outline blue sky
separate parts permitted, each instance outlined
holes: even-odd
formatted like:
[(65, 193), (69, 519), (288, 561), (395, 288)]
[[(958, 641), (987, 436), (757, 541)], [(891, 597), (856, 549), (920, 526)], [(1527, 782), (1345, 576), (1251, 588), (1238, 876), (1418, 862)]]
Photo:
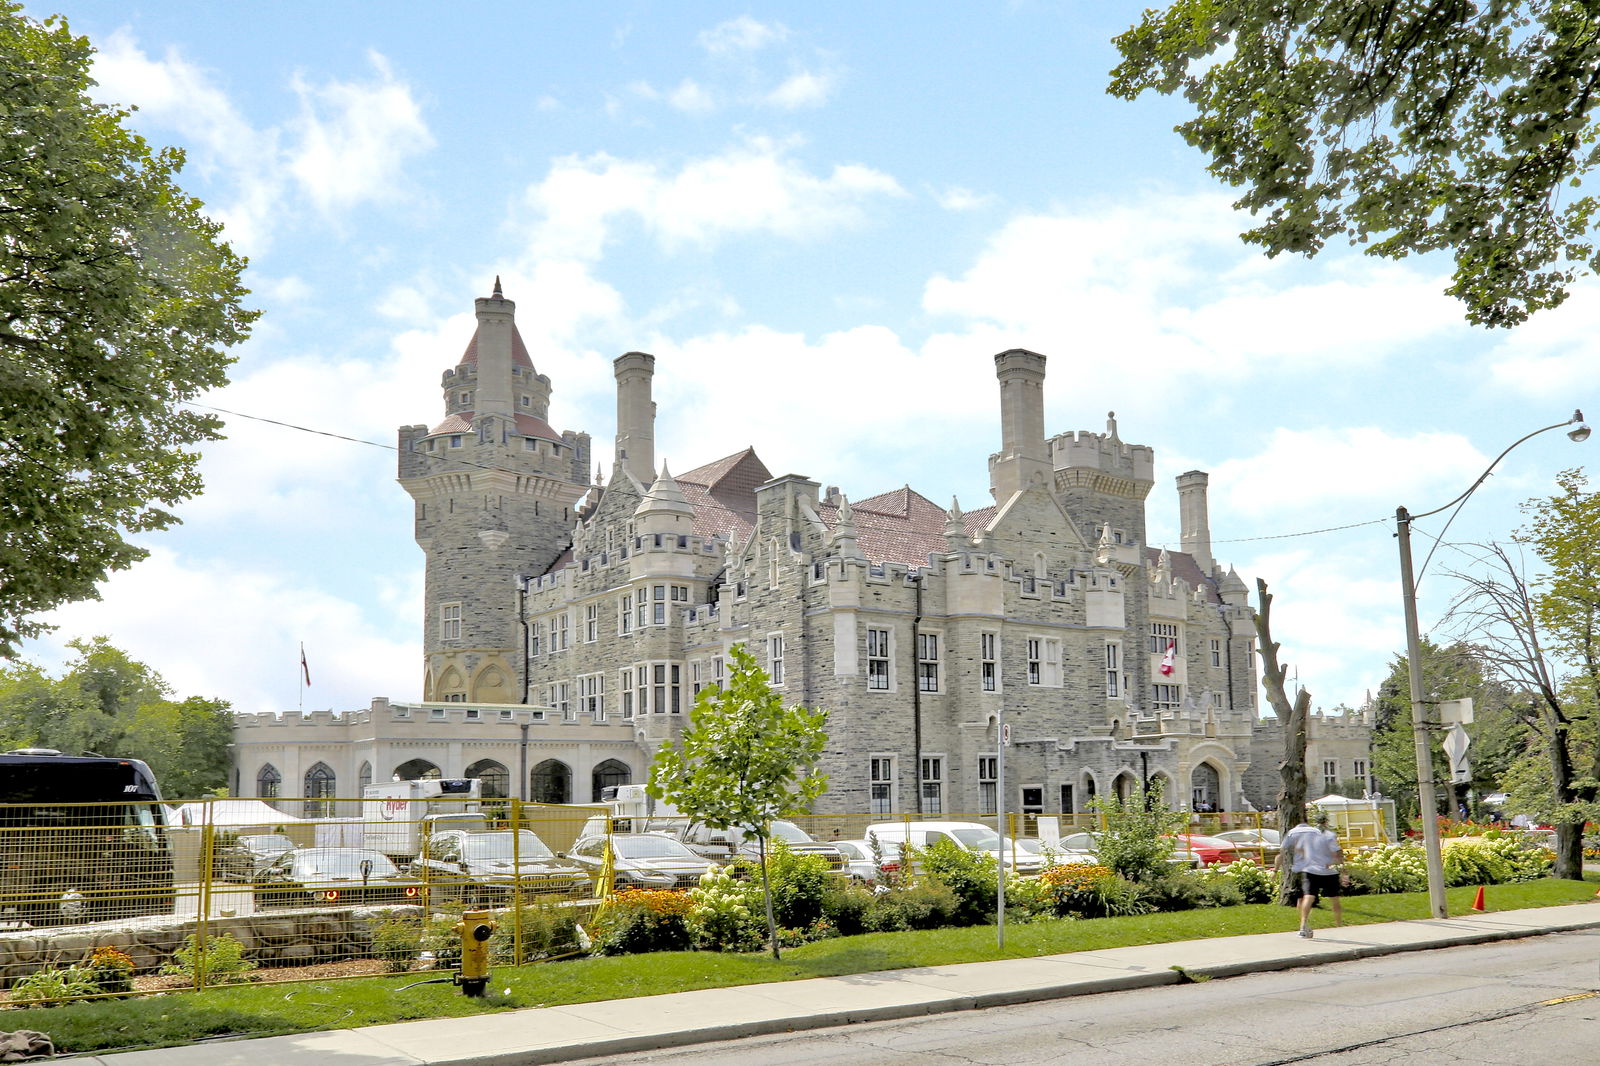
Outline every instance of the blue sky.
[[(1155, 448), (1158, 480), (1149, 502), (1150, 542), (1177, 546), (1176, 474), (1207, 469), (1215, 556), (1273, 587), (1275, 636), (1319, 707), (1358, 703), (1403, 643), (1391, 518), (1398, 503), (1423, 512), (1457, 495), (1511, 440), (1593, 404), (1600, 289), (1587, 282), (1567, 305), (1510, 334), (1471, 329), (1444, 295), (1447, 261), (1376, 262), (1339, 248), (1314, 261), (1265, 259), (1236, 240), (1246, 224), (1171, 127), (1183, 116), (1171, 100), (1118, 101), (1104, 94), (1114, 34), (1137, 20), (1140, 4), (1113, 2), (932, 5), (505, 4), (461, 16), (435, 5), (65, 0), (30, 13), (61, 12), (97, 45), (98, 98), (138, 109), (131, 123), (153, 142), (186, 148), (185, 182), (251, 263), (247, 279), (264, 314), (214, 406), (376, 443), (376, 447), (236, 417), (203, 458), (208, 492), (182, 508), (183, 526), (146, 540), (152, 558), (105, 584), (102, 599), (55, 612), (59, 630), (27, 653), (52, 666), (70, 637), (103, 635), (162, 672), (182, 694), (224, 697), (242, 711), (294, 709), (300, 641), (312, 666), (306, 709), (417, 698), (421, 681), (421, 560), (391, 450), (398, 425), (440, 420), (439, 373), (454, 365), (472, 332), (472, 301), (501, 276), (538, 369), (553, 378), (552, 425), (591, 432), (609, 474), (615, 409), (610, 360), (633, 348), (656, 354), (657, 455), (680, 471), (753, 444), (773, 471), (803, 473), (859, 498), (907, 484), (939, 502), (988, 503), (987, 455), (1000, 445), (993, 353), (1021, 345), (1048, 355), (1047, 431), (1100, 430), (1115, 409), (1122, 438)], [(1520, 524), (1519, 501), (1552, 490), (1556, 471), (1586, 462), (1588, 449), (1552, 432), (1518, 449), (1451, 527), (1450, 540), (1504, 539)], [(1460, 553), (1441, 549), (1421, 585), (1425, 628), (1447, 606)], [(1286, 535), (1389, 518), (1334, 534)]]

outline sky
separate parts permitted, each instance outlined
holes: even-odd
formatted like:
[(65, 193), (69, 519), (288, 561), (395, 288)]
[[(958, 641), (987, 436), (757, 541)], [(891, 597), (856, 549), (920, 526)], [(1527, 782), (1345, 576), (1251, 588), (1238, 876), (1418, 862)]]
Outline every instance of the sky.
[[(249, 262), (250, 304), (263, 312), (225, 387), (201, 402), (225, 412), (227, 439), (204, 447), (205, 493), (179, 508), (182, 526), (140, 539), (150, 557), (102, 584), (102, 599), (61, 607), (24, 655), (53, 671), (72, 656), (66, 641), (100, 635), (160, 672), (179, 694), (228, 699), (239, 712), (361, 708), (376, 696), (415, 701), (422, 686), (422, 555), (411, 536), (411, 501), (395, 482), (397, 426), (441, 421), (440, 373), (456, 364), (473, 331), (472, 302), (501, 278), (538, 370), (552, 379), (551, 424), (590, 433), (608, 476), (615, 426), (614, 357), (632, 349), (655, 354), (656, 456), (680, 472), (752, 445), (774, 473), (801, 473), (858, 499), (908, 485), (941, 504), (988, 505), (987, 456), (1001, 444), (993, 354), (1021, 346), (1047, 355), (1046, 431), (1102, 430), (1114, 410), (1122, 439), (1155, 449), (1149, 543), (1178, 548), (1177, 474), (1208, 470), (1213, 553), (1249, 582), (1268, 581), (1281, 656), (1320, 709), (1360, 704), (1404, 645), (1393, 517), (1398, 504), (1420, 514), (1457, 496), (1516, 438), (1597, 404), (1600, 282), (1581, 284), (1567, 304), (1510, 333), (1467, 326), (1441, 258), (1378, 261), (1338, 247), (1312, 260), (1264, 257), (1237, 239), (1249, 223), (1178, 135), (1179, 101), (1108, 97), (1114, 36), (1137, 21), (1142, 4), (1097, 0), (980, 5), (647, 3), (509, 4), (474, 10), (420, 2), (223, 4), (185, 0), (62, 0), (28, 5), (35, 17), (59, 12), (96, 46), (96, 99), (135, 110), (128, 122), (153, 144), (182, 146), (189, 162), (180, 179)], [(1523, 523), (1519, 503), (1552, 492), (1558, 471), (1590, 462), (1589, 448), (1552, 431), (1515, 449), (1458, 515), (1446, 542), (1504, 541)], [(1422, 628), (1435, 636), (1467, 556), (1447, 544), (1435, 553), (1419, 585)], [(1419, 560), (1443, 528), (1444, 515), (1416, 522)], [(312, 685), (299, 681), (303, 643)]]

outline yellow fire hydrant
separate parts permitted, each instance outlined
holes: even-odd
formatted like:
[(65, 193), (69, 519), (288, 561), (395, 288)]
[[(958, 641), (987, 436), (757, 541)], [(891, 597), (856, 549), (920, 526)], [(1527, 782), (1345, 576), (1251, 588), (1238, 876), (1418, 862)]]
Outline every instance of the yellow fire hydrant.
[(497, 927), (486, 910), (464, 912), (462, 919), (454, 928), (461, 939), (461, 968), (455, 979), (455, 983), (461, 986), (464, 994), (470, 996), (482, 996), (489, 982), (490, 940)]

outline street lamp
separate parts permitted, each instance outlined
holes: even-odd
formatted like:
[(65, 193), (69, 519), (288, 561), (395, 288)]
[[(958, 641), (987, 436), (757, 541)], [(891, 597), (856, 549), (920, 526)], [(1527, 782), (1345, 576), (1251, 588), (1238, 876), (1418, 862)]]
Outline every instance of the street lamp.
[(1414, 516), (1403, 506), (1397, 508), (1396, 517), (1408, 659), (1409, 691), (1413, 720), (1419, 813), (1422, 820), (1430, 907), (1433, 918), (1448, 918), (1437, 814), (1437, 800), (1433, 773), (1431, 731), (1434, 727), (1429, 709), (1433, 703), (1424, 701), (1416, 594), (1410, 546), (1410, 526), (1414, 519), (1427, 517), (1464, 502), (1482, 485), (1505, 455), (1532, 437), (1554, 429), (1569, 427), (1568, 437), (1575, 442), (1583, 442), (1590, 434), (1590, 428), (1584, 423), (1582, 411), (1576, 409), (1571, 419), (1539, 429), (1522, 437), (1504, 450), (1465, 492), (1442, 506)]

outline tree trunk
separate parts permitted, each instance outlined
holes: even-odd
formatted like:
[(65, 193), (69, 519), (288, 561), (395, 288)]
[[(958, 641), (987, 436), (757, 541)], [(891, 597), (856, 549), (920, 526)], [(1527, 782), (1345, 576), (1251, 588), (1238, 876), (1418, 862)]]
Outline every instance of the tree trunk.
[(767, 837), (763, 835), (758, 838), (766, 922), (772, 954), (775, 960), (780, 960), (780, 949), (773, 908), (768, 866)]
[[(1280, 790), (1277, 798), (1279, 831), (1284, 834), (1305, 820), (1308, 782), (1306, 769), (1307, 723), (1312, 696), (1303, 687), (1291, 703), (1284, 688), (1287, 666), (1279, 664), (1279, 645), (1272, 640), (1270, 626), (1271, 595), (1264, 580), (1257, 578), (1260, 607), (1254, 619), (1262, 663), (1262, 682), (1270, 706), (1282, 725), (1284, 746), (1283, 757), (1279, 764)], [(1277, 865), (1281, 903), (1293, 903), (1294, 891), (1289, 852), (1280, 851)]]
[[(1559, 807), (1574, 802), (1577, 798), (1573, 784), (1573, 771), (1568, 742), (1567, 723), (1562, 716), (1547, 704), (1544, 717), (1550, 735), (1547, 747), (1550, 759), (1554, 796)], [(1559, 879), (1583, 880), (1582, 852), (1583, 820), (1577, 822), (1561, 821), (1555, 822), (1556, 836), (1555, 861), (1553, 876)]]

